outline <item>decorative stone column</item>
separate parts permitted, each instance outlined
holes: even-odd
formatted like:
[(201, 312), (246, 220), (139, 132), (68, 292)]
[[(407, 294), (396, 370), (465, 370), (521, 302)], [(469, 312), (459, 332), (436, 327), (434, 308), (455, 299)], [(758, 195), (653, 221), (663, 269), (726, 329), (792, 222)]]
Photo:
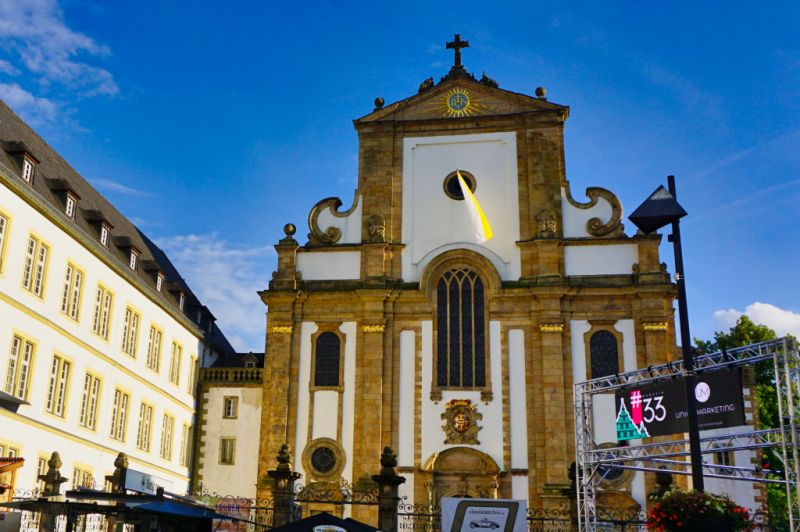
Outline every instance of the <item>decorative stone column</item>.
[[(42, 493), (42, 497), (49, 498), (61, 498), (61, 484), (65, 483), (68, 479), (61, 476), (60, 471), (62, 464), (59, 453), (54, 451), (47, 463), (48, 467), (46, 474), (38, 476), (38, 480), (45, 481), (44, 489)], [(56, 515), (47, 513), (42, 513), (39, 528), (40, 532), (46, 532), (55, 530), (56, 524)]]
[(398, 475), (394, 469), (397, 465), (397, 456), (389, 446), (384, 448), (380, 458), (381, 468), (380, 474), (371, 477), (377, 483), (379, 488), (378, 493), (379, 504), (378, 517), (378, 523), (377, 527), (384, 532), (396, 532), (398, 528), (398, 519), (399, 485), (405, 482), (405, 478)]
[(294, 483), (302, 475), (291, 470), (290, 464), (291, 460), (291, 454), (289, 446), (283, 443), (277, 456), (278, 465), (275, 470), (268, 471), (268, 475), (273, 479), (273, 519), (272, 526), (275, 527), (281, 526), (294, 521), (295, 514), (294, 507)]

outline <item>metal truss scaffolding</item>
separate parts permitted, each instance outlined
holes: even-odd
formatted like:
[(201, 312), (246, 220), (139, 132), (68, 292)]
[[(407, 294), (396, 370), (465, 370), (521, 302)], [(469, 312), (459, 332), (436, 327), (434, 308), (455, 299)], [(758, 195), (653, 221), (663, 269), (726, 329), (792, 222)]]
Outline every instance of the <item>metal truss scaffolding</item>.
[[(695, 374), (749, 366), (771, 360), (774, 371), (780, 427), (767, 430), (753, 430), (701, 438), (702, 454), (718, 453), (721, 446), (727, 451), (772, 449), (782, 463), (782, 475), (755, 466), (741, 467), (703, 463), (704, 476), (761, 483), (777, 483), (786, 485), (790, 530), (800, 532), (800, 493), (797, 482), (800, 477), (800, 457), (798, 453), (800, 418), (800, 356), (794, 338), (783, 338), (695, 357)], [(594, 440), (593, 417), (593, 399), (594, 395), (614, 393), (620, 389), (666, 381), (683, 376), (683, 363), (677, 361), (610, 376), (603, 377), (575, 384), (575, 404), (578, 519), (580, 530), (594, 531), (598, 528), (595, 498), (603, 470), (611, 467), (654, 472), (666, 470), (671, 473), (691, 475), (688, 438), (601, 449)]]

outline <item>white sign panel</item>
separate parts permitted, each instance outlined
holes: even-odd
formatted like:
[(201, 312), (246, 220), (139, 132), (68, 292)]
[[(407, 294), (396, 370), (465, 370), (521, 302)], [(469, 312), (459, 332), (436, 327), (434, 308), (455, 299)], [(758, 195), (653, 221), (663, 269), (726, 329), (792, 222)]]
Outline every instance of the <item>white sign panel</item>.
[(478, 532), (482, 530), (502, 532), (527, 532), (527, 502), (523, 500), (481, 499), (441, 498), (442, 532)]
[(141, 493), (154, 495), (160, 486), (164, 491), (171, 492), (173, 489), (173, 481), (164, 479), (135, 470), (126, 469), (124, 489)]

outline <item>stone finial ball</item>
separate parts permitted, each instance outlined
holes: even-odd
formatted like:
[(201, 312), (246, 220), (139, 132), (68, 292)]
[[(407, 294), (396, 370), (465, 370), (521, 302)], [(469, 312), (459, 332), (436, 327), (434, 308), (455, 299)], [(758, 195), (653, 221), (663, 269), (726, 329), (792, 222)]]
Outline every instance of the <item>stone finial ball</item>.
[(535, 91), (536, 96), (540, 98), (544, 98), (546, 96), (547, 92), (545, 87), (537, 87)]
[(385, 102), (383, 98), (381, 97), (377, 97), (374, 101), (374, 105), (376, 109), (381, 109), (383, 106)]
[(286, 235), (290, 237), (293, 236), (296, 232), (296, 227), (295, 225), (291, 223), (287, 223), (284, 227), (284, 231)]

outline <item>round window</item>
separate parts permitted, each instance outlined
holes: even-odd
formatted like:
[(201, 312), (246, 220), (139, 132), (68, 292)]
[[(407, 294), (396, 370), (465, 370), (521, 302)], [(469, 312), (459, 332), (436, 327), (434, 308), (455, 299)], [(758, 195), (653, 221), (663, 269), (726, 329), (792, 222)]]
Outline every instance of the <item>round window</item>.
[(317, 471), (324, 474), (330, 472), (336, 465), (336, 457), (334, 451), (328, 447), (320, 447), (313, 451), (311, 458), (311, 464)]
[[(463, 200), (464, 196), (458, 179), (457, 172), (454, 171), (446, 176), (443, 183), (443, 188), (446, 195), (452, 199), (457, 200)], [(474, 194), (476, 187), (476, 179), (471, 173), (464, 170), (460, 170), (461, 175), (472, 193)]]

